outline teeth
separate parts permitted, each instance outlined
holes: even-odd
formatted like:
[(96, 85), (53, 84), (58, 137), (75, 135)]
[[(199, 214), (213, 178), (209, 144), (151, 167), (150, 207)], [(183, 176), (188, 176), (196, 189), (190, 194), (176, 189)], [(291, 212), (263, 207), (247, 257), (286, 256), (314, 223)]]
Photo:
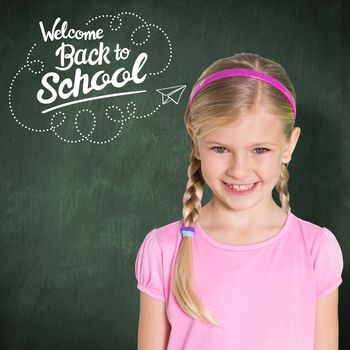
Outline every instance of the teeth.
[(229, 187), (232, 188), (233, 188), (238, 191), (242, 191), (247, 190), (253, 187), (254, 185), (255, 184), (241, 185), (232, 185), (228, 184)]

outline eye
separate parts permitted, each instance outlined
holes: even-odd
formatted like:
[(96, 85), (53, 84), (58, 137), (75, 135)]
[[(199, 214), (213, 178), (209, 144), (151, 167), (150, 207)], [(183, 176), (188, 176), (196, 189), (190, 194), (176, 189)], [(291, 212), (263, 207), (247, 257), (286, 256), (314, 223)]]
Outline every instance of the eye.
[(257, 152), (257, 154), (261, 154), (265, 153), (269, 151), (267, 148), (259, 147), (254, 149), (257, 150), (266, 150), (266, 152)]
[[(220, 150), (224, 150), (227, 148), (220, 146), (215, 146), (210, 149), (215, 150), (217, 149)], [(217, 153), (223, 153), (225, 152), (220, 152), (219, 150), (219, 152), (215, 151)]]

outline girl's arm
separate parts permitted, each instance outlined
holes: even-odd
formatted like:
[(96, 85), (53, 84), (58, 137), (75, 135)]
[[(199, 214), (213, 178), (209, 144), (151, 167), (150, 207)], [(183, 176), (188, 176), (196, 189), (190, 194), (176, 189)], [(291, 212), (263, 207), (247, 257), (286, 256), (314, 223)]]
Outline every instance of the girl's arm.
[(317, 301), (316, 312), (315, 339), (314, 350), (339, 350), (338, 336), (339, 338), (338, 311), (338, 287), (336, 290), (325, 297)]
[(168, 319), (167, 319), (165, 303), (150, 296), (140, 291), (140, 310), (138, 330), (138, 350), (166, 350), (170, 332), (170, 325)]

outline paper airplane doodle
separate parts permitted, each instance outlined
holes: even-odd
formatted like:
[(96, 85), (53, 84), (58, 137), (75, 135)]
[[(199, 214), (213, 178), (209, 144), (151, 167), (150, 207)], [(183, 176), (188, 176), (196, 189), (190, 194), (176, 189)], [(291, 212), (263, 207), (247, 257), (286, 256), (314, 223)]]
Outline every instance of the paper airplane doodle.
[(167, 88), (156, 89), (156, 91), (160, 93), (162, 97), (162, 103), (163, 105), (166, 104), (171, 101), (175, 103), (176, 104), (178, 104), (179, 101), (185, 88), (186, 88), (186, 85), (177, 85), (179, 86), (165, 87)]

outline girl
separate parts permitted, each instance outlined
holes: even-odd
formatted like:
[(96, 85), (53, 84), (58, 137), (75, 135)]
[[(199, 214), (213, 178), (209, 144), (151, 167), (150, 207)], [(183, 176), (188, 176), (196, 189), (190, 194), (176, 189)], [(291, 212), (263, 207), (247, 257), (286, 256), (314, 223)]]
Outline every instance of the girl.
[[(191, 140), (187, 187), (183, 199), (183, 215), (181, 219), (150, 231), (139, 248), (135, 263), (135, 272), (140, 292), (140, 310), (138, 334), (138, 350), (305, 350), (338, 349), (338, 287), (342, 281), (343, 259), (341, 249), (334, 234), (328, 229), (302, 219), (291, 212), (288, 190), (289, 164), (301, 131), (300, 127), (294, 127), (296, 115), (295, 90), (281, 64), (254, 54), (242, 53), (218, 60), (205, 70), (194, 86), (185, 113), (185, 125)], [(212, 191), (212, 198), (202, 208), (201, 199), (205, 182)], [(274, 186), (279, 193), (281, 207), (273, 201), (272, 193)]]

